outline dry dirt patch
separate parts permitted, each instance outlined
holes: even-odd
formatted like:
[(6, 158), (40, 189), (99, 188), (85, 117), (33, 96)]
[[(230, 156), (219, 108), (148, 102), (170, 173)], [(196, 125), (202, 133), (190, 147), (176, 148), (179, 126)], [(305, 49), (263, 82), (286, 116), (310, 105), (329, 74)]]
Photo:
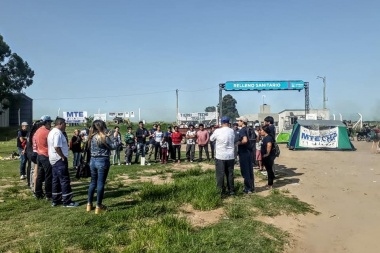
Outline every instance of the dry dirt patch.
[(208, 211), (204, 211), (196, 210), (193, 208), (191, 204), (185, 204), (179, 208), (180, 212), (179, 216), (182, 217), (186, 217), (193, 227), (205, 227), (214, 224), (218, 223), (225, 215), (224, 209), (223, 208), (219, 208), (212, 210)]

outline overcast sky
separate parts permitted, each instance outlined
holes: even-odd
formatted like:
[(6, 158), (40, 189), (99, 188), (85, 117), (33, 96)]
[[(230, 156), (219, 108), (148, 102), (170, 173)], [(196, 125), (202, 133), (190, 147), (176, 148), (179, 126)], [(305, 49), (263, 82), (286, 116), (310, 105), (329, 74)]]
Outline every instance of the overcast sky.
[[(317, 1), (291, 0), (260, 1), (256, 0), (222, 1), (203, 0), (189, 1), (168, 0), (127, 1), (123, 0), (107, 1), (82, 0), (60, 1), (1, 0), (0, 33), (11, 48), (28, 62), (36, 74), (33, 85), (25, 90), (26, 94), (34, 99), (34, 119), (48, 113), (54, 118), (58, 112), (69, 111), (107, 112), (141, 111), (141, 118), (150, 121), (160, 120), (174, 121), (176, 110), (176, 89), (179, 89), (179, 108), (182, 113), (203, 111), (206, 107), (218, 104), (218, 84), (231, 80), (301, 80), (310, 82), (310, 100), (312, 109), (323, 108), (323, 81), (316, 76), (326, 76), (328, 104), (331, 114), (342, 114), (344, 118), (357, 119), (357, 112), (363, 113), (364, 120), (380, 120), (380, 89), (377, 83), (380, 71), (380, 1), (372, 0), (361, 1), (321, 0)], [(240, 114), (256, 113), (263, 102), (270, 104), (273, 112), (278, 112), (284, 109), (304, 109), (304, 92), (291, 91), (261, 92), (230, 92), (238, 102), (237, 107)]]

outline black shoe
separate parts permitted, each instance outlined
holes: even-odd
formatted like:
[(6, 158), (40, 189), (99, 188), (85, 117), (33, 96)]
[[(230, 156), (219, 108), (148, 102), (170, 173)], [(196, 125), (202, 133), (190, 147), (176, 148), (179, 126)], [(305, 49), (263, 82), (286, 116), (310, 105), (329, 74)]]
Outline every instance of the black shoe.
[(57, 202), (52, 202), (51, 206), (54, 207), (62, 205), (64, 203), (61, 201)]

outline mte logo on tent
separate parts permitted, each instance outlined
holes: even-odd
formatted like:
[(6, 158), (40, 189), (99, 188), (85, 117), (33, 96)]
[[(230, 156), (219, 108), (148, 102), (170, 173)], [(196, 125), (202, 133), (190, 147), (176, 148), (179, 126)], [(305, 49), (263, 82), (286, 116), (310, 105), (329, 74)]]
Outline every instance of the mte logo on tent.
[(339, 132), (337, 127), (332, 128), (327, 130), (312, 130), (301, 126), (300, 137), (300, 141), (299, 145), (302, 147), (317, 147), (334, 148), (338, 147), (338, 134)]

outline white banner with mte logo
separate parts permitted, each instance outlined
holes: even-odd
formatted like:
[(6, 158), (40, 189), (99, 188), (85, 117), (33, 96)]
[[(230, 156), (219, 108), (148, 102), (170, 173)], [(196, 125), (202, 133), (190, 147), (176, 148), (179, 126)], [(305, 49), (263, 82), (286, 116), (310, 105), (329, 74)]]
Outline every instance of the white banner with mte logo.
[(68, 123), (85, 123), (86, 121), (87, 115), (87, 111), (73, 111), (71, 112), (63, 112), (63, 117), (66, 121)]
[(301, 126), (300, 129), (299, 147), (314, 148), (337, 148), (338, 146), (339, 132), (337, 127), (325, 130), (312, 130)]

